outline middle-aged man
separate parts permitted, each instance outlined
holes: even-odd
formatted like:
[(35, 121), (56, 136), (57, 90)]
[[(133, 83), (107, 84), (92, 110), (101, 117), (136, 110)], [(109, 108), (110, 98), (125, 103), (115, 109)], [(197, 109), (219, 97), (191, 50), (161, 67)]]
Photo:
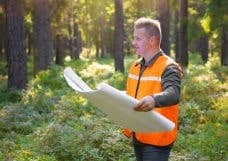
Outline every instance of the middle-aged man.
[(178, 105), (180, 94), (182, 71), (179, 65), (172, 59), (166, 55), (160, 48), (160, 44), (162, 35), (159, 21), (147, 18), (139, 18), (134, 25), (134, 37), (133, 44), (137, 53), (141, 58), (132, 64), (129, 71), (126, 90), (127, 90), (127, 94), (139, 100), (139, 102), (134, 109), (139, 112), (151, 112), (151, 110), (155, 110), (167, 118), (175, 123), (175, 127), (172, 131), (164, 132), (159, 132), (143, 133), (131, 131), (130, 129), (124, 129), (124, 133), (128, 138), (132, 137), (133, 141), (134, 149), (137, 161), (168, 161), (171, 149), (176, 139), (177, 132), (178, 112)]

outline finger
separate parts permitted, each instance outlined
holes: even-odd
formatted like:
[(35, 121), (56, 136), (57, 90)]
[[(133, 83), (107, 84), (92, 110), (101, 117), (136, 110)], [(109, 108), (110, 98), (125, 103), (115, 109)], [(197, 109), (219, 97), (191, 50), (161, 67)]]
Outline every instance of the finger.
[(141, 108), (142, 110), (146, 112), (151, 110), (151, 108), (150, 104), (146, 103), (142, 105)]
[(134, 108), (134, 110), (138, 111), (142, 111), (141, 106), (145, 103), (142, 101), (138, 103)]

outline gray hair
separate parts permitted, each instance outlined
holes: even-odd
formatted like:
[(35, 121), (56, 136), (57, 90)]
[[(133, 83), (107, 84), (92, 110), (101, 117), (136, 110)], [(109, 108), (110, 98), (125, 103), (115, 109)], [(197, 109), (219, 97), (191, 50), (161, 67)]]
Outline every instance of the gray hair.
[(157, 20), (152, 19), (148, 18), (140, 18), (136, 20), (134, 24), (134, 28), (137, 29), (144, 28), (146, 33), (148, 34), (148, 37), (155, 36), (157, 38), (158, 38), (159, 41), (161, 41), (162, 35), (161, 31), (160, 22)]

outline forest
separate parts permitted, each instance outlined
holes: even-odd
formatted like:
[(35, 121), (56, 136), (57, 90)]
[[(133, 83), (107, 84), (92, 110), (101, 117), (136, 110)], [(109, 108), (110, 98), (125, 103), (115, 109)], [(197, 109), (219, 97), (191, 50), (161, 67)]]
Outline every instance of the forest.
[(228, 119), (228, 0), (104, 0), (0, 0), (0, 161), (87, 161), (91, 160), (98, 161), (131, 161), (135, 160), (132, 144), (122, 133), (122, 128), (107, 118), (105, 114), (68, 86), (63, 76), (64, 69), (69, 66), (93, 89), (101, 82), (105, 82), (120, 90), (125, 90), (126, 81), (130, 64), (138, 58), (132, 45), (134, 21), (141, 17), (149, 17), (160, 21), (162, 33), (161, 49), (180, 64), (184, 70), (184, 74), (181, 87), (181, 94), (179, 112), (179, 131), (178, 136), (170, 155), (170, 161), (228, 161)]

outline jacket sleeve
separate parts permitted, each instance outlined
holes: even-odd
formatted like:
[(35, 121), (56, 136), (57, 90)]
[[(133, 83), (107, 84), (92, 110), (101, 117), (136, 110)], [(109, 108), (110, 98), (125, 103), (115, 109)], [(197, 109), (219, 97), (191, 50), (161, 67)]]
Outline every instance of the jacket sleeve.
[(175, 65), (169, 65), (165, 70), (162, 75), (161, 80), (162, 87), (162, 91), (161, 93), (153, 94), (152, 97), (154, 98), (155, 102), (155, 107), (163, 107), (177, 104), (179, 101), (180, 96), (181, 78), (181, 74), (179, 68)]

